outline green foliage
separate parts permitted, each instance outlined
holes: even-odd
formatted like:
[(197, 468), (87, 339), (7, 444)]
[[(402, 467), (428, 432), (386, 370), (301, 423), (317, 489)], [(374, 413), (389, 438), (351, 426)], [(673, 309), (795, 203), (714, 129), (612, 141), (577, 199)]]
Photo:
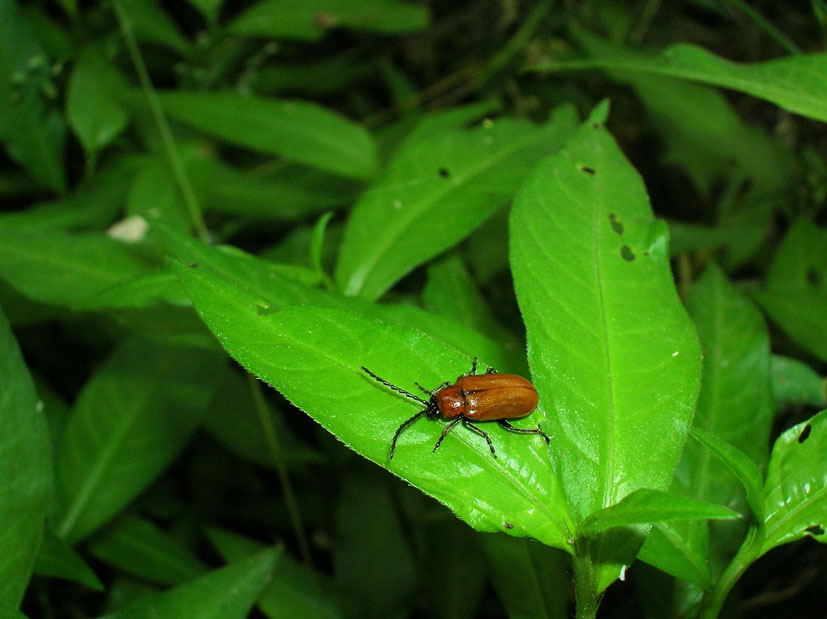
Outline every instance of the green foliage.
[[(827, 399), (827, 166), (824, 162), (827, 79), (823, 1), (780, 10), (771, 2), (644, 3), (635, 11), (617, 0), (595, 3), (362, 0), (150, 1), (0, 0), (0, 440), (0, 615), (128, 617), (550, 617), (704, 617), (772, 613), (779, 597), (790, 616), (812, 616), (827, 577)], [(476, 359), (478, 373), (493, 369), (530, 378), (540, 398), (536, 409), (510, 423), (530, 434), (512, 433), (492, 420), (455, 425), (419, 414), (436, 390), (468, 373)]]

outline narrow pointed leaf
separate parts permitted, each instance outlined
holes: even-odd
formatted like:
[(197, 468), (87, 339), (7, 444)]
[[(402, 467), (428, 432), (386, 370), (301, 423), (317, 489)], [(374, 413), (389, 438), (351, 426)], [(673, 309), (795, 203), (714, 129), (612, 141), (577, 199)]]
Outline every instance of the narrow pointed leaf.
[(398, 280), (420, 264), (457, 243), (478, 226), (498, 207), (510, 200), (527, 172), (541, 157), (557, 150), (573, 128), (574, 118), (570, 108), (562, 108), (546, 124), (538, 126), (522, 120), (502, 118), (472, 129), (444, 127), (439, 120), (426, 119), (403, 143), (384, 174), (357, 203), (347, 224), (336, 272), (336, 282), (344, 293), (374, 299), (379, 297)]
[(699, 428), (692, 428), (691, 436), (717, 457), (737, 478), (745, 489), (747, 501), (757, 520), (763, 520), (763, 479), (760, 470), (753, 460), (737, 448), (715, 434)]
[[(280, 307), (263, 296), (198, 268), (176, 263), (179, 275), (199, 314), (233, 357), (254, 374), (265, 380), (354, 450), (441, 501), (472, 526), (483, 531), (504, 530), (519, 536), (530, 536), (557, 547), (568, 547), (568, 522), (548, 460), (546, 443), (539, 437), (514, 435), (496, 427), (488, 429), (500, 457), (494, 460), (484, 440), (463, 427), (449, 435), (437, 453), (430, 452), (445, 424), (420, 420), (401, 437), (394, 461), (387, 460), (392, 436), (400, 425), (423, 406), (385, 388), (361, 370), (362, 365), (407, 389), (417, 390), (414, 381), (434, 387), (469, 370), (471, 359), (445, 343), (413, 329), (341, 309), (305, 305)], [(535, 426), (543, 414), (537, 412), (525, 424)]]
[(334, 112), (314, 103), (249, 97), (230, 92), (181, 92), (159, 93), (160, 99), (165, 111), (176, 119), (208, 134), (234, 144), (268, 154), (279, 155), (293, 161), (353, 178), (368, 178), (375, 174), (378, 166), (376, 148), (369, 133), (359, 125)]
[(105, 588), (95, 573), (82, 557), (68, 543), (47, 530), (38, 554), (34, 569), (35, 573), (41, 576), (75, 581), (95, 591), (103, 592)]
[(764, 486), (765, 536), (762, 553), (776, 546), (794, 541), (808, 535), (823, 543), (827, 542), (827, 411), (822, 411), (809, 420), (789, 429), (779, 437), (774, 445)]
[(827, 122), (827, 53), (799, 54), (751, 64), (737, 63), (722, 58), (702, 48), (687, 44), (677, 44), (666, 49), (661, 56), (648, 58), (623, 58), (607, 57), (585, 61), (537, 65), (531, 69), (540, 72), (549, 72), (601, 68), (635, 72), (650, 73), (692, 80), (743, 92), (764, 99), (792, 112)]
[(655, 490), (639, 489), (627, 495), (617, 503), (592, 514), (585, 519), (579, 529), (580, 535), (591, 536), (606, 529), (669, 521), (740, 518), (740, 514), (724, 506)]
[(119, 569), (123, 572), (153, 582), (170, 585), (179, 584), (195, 578), (207, 571), (206, 566), (176, 540), (150, 521), (133, 514), (127, 514), (119, 519), (95, 537), (89, 546), (89, 551), (97, 558)]
[(330, 28), (338, 27), (391, 34), (413, 32), (425, 28), (428, 23), (428, 11), (425, 6), (394, 0), (372, 0), (368, 4), (362, 0), (260, 0), (228, 25), (228, 30), (236, 34), (252, 35), (303, 40), (313, 40), (321, 38)]
[(2, 382), (0, 393), (0, 605), (18, 606), (26, 589), (42, 538), (46, 513), (51, 495), (52, 475), (51, 449), (47, 424), (39, 405), (33, 382), (4, 314), (0, 311), (0, 375)]
[[(518, 300), (526, 323), (530, 366), (540, 395), (541, 407), (548, 410), (555, 446), (552, 453), (570, 505), (578, 520), (617, 501), (638, 488), (667, 489), (686, 436), (699, 386), (700, 350), (694, 330), (677, 296), (668, 262), (668, 236), (664, 223), (654, 220), (642, 181), (602, 125), (601, 109), (597, 111), (560, 153), (542, 162), (526, 181), (515, 202), (511, 216), (511, 261)], [(595, 577), (597, 594), (618, 575), (623, 564), (629, 565), (643, 539), (628, 539), (623, 548), (603, 548), (594, 540), (593, 555), (604, 564)], [(604, 551), (614, 559), (599, 558)]]
[(124, 608), (100, 619), (151, 619), (163, 617), (186, 617), (190, 619), (242, 619), (246, 617), (264, 588), (271, 581), (279, 550), (268, 549), (260, 553), (209, 573), (197, 579), (162, 593), (148, 595)]

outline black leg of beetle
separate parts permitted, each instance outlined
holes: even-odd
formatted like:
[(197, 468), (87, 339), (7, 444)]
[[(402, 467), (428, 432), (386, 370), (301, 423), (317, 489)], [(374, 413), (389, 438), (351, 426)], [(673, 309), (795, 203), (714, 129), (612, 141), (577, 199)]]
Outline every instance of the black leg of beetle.
[(471, 375), (475, 375), (476, 374), (477, 362), (478, 361), (477, 357), (474, 357), (472, 364)]
[(548, 436), (542, 430), (539, 426), (535, 429), (527, 429), (517, 428), (511, 425), (507, 420), (502, 419), (498, 421), (499, 425), (509, 431), (520, 434), (534, 434), (542, 436), (545, 440), (547, 444), (550, 444), (550, 440)]
[(427, 412), (427, 409), (419, 412), (409, 419), (402, 424), (397, 430), (393, 438), (391, 447), (390, 452), (389, 459), (392, 460), (394, 455), (395, 450), (398, 438), (402, 431)]
[(467, 419), (463, 417), (463, 425), (467, 428), (479, 435), (485, 438), (487, 442), (493, 457), (496, 458), (496, 453), (492, 442), (488, 434), (483, 430), (475, 425)]
[(499, 372), (495, 369), (490, 367), (486, 370), (485, 374), (494, 374)]
[(440, 446), (442, 442), (447, 435), (456, 425), (460, 421), (465, 418), (459, 416), (450, 422), (444, 429), (439, 438), (432, 451), (435, 452)]

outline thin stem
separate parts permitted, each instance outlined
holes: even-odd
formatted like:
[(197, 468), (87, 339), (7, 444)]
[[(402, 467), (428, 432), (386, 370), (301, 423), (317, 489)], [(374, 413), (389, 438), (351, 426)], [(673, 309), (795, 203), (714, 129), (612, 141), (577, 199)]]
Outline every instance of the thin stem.
[(267, 445), (275, 464), (284, 495), (286, 505), (302, 559), (306, 565), (311, 566), (311, 557), (306, 535), (297, 501), (281, 455), (277, 437), (268, 406), (264, 398), (259, 381), (252, 375), (248, 373), (247, 376), (251, 391)]
[(572, 558), (576, 612), (576, 619), (595, 619), (600, 600), (600, 596), (595, 593), (595, 578), (592, 560), (587, 548), (579, 547), (576, 552), (581, 553)]
[(201, 210), (191, 184), (185, 170), (181, 157), (157, 95), (151, 83), (147, 69), (139, 50), (130, 19), (119, 0), (113, 0), (112, 3), (130, 56), (139, 79), (141, 86), (158, 129), (168, 158), (193, 226), (201, 240), (209, 243), (209, 233), (203, 218)]
[(718, 617), (729, 593), (741, 576), (753, 562), (760, 557), (763, 538), (758, 526), (752, 526), (750, 530), (748, 536), (735, 556), (723, 572), (709, 596), (705, 601), (700, 615), (701, 619), (714, 619)]

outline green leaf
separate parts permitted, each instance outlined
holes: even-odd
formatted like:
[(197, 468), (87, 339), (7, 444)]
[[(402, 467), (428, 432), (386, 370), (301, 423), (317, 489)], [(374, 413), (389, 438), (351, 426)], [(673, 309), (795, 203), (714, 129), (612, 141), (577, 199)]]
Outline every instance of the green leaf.
[(58, 113), (46, 99), (44, 93), (54, 92), (50, 62), (26, 19), (21, 14), (15, 1), (5, 0), (0, 3), (0, 139), (9, 155), (23, 166), (37, 180), (51, 190), (62, 194), (66, 188), (63, 158), (65, 127)]
[(133, 514), (126, 514), (113, 523), (93, 539), (88, 548), (92, 555), (125, 573), (156, 583), (174, 585), (194, 579), (208, 570), (203, 563), (175, 539), (148, 520)]
[(127, 126), (129, 119), (126, 113), (118, 101), (118, 90), (125, 87), (125, 81), (117, 71), (111, 59), (106, 57), (106, 49), (100, 45), (91, 45), (80, 53), (68, 84), (66, 99), (66, 112), (67, 120), (83, 146), (88, 156), (92, 156), (115, 139)]
[[(289, 160), (352, 178), (369, 178), (376, 173), (378, 165), (376, 147), (369, 133), (361, 126), (326, 108), (312, 102), (247, 97), (231, 92), (193, 92), (180, 91), (158, 93), (165, 112), (174, 118), (207, 134), (236, 145), (268, 154), (282, 156)], [(133, 101), (139, 96), (134, 92), (130, 97)]]
[(519, 351), (509, 351), (498, 343), (465, 326), (407, 304), (391, 305), (378, 305), (359, 298), (347, 298), (311, 287), (293, 279), (287, 279), (280, 266), (260, 259), (230, 247), (212, 247), (157, 223), (157, 228), (164, 237), (174, 254), (183, 262), (220, 275), (236, 285), (249, 290), (267, 301), (267, 306), (272, 310), (291, 304), (309, 304), (335, 307), (360, 313), (417, 329), (445, 342), (470, 355), (476, 355), (489, 361), (495, 367), (503, 371), (514, 371), (526, 365)]
[(0, 274), (10, 285), (29, 298), (37, 301), (64, 306), (72, 306), (116, 283), (142, 273), (145, 269), (142, 264), (129, 250), (125, 244), (107, 237), (100, 233), (70, 234), (55, 230), (31, 232), (15, 227), (0, 228)]
[[(693, 425), (714, 434), (745, 453), (759, 466), (766, 464), (769, 453), (769, 437), (773, 414), (771, 394), (769, 337), (760, 312), (731, 285), (717, 265), (710, 263), (703, 275), (695, 284), (686, 299), (686, 305), (699, 333), (704, 353), (701, 389)], [(690, 485), (698, 491), (692, 496), (727, 505), (731, 498), (733, 480), (710, 466), (709, 454), (694, 462), (688, 474)]]
[[(511, 211), (511, 261), (517, 297), (526, 324), (530, 366), (555, 447), (552, 455), (573, 515), (578, 522), (640, 488), (667, 489), (690, 423), (699, 385), (700, 351), (695, 332), (676, 294), (668, 262), (668, 239), (665, 225), (653, 218), (643, 183), (601, 123), (602, 107), (576, 132), (562, 152), (542, 162), (523, 185)], [(632, 561), (643, 539), (590, 541), (592, 555), (601, 565), (594, 576), (594, 596), (604, 589)]]
[(827, 322), (827, 230), (817, 227), (807, 219), (802, 218), (793, 223), (778, 248), (768, 271), (764, 289), (754, 292), (754, 297), (775, 323), (798, 345), (819, 357), (822, 361), (827, 361), (827, 331), (824, 327)]
[(242, 619), (247, 616), (262, 591), (272, 579), (279, 551), (269, 549), (258, 554), (216, 570), (188, 583), (180, 585), (166, 592), (147, 595), (124, 608), (100, 619), (150, 619), (164, 617), (186, 617), (190, 619)]
[(779, 545), (791, 542), (808, 535), (823, 543), (827, 541), (827, 411), (822, 411), (807, 421), (790, 428), (777, 439), (773, 448), (764, 488), (765, 538), (761, 550), (761, 554)]
[(337, 285), (347, 295), (359, 295), (371, 299), (378, 298), (399, 279), (423, 262), (456, 244), (484, 221), (493, 211), (511, 198), (528, 171), (541, 157), (558, 149), (573, 128), (574, 118), (570, 107), (558, 109), (549, 122), (540, 126), (521, 120), (504, 118), (486, 122), (472, 129), (446, 127), (438, 114), (435, 119), (428, 118), (405, 140), (383, 175), (357, 203), (347, 224), (336, 272)]
[(808, 365), (796, 359), (779, 355), (773, 355), (771, 359), (771, 369), (772, 391), (776, 409), (781, 409), (790, 403), (819, 407), (827, 406), (827, 381), (816, 372)]
[(128, 340), (121, 345), (88, 383), (78, 397), (57, 456), (57, 471), (59, 504), (56, 531), (59, 536), (74, 541), (84, 538), (110, 519), (150, 483), (177, 456), (201, 421), (212, 393), (222, 360), (214, 352), (164, 346), (139, 340)]
[(655, 74), (692, 80), (743, 92), (769, 101), (791, 112), (822, 121), (827, 121), (827, 53), (819, 53), (795, 55), (752, 64), (737, 63), (722, 58), (702, 48), (687, 44), (678, 44), (669, 47), (659, 57), (639, 58), (617, 58), (609, 56), (592, 60), (534, 65), (531, 70), (538, 72), (554, 72), (600, 68), (613, 70)]
[(709, 533), (706, 521), (674, 521), (655, 523), (642, 546), (637, 558), (642, 561), (658, 568), (661, 573), (667, 574), (694, 584), (704, 590), (711, 589), (712, 578), (709, 562)]
[[(276, 561), (273, 580), (264, 590), (258, 600), (259, 609), (270, 619), (291, 619), (301, 617), (322, 617), (333, 619), (341, 617), (333, 593), (333, 586), (326, 575), (310, 568), (291, 558), (287, 552), (279, 552)], [(232, 532), (212, 528), (206, 533), (224, 559), (233, 562), (259, 551), (264, 545)]]
[(180, 33), (175, 23), (159, 5), (157, 0), (118, 0), (127, 14), (131, 27), (140, 41), (155, 43), (176, 51), (183, 56), (187, 56), (192, 51), (189, 43)]
[(320, 39), (328, 29), (338, 27), (392, 34), (399, 34), (422, 30), (428, 26), (428, 11), (425, 6), (394, 0), (372, 0), (368, 3), (358, 0), (261, 0), (242, 14), (227, 27), (229, 31), (236, 34), (307, 40)]
[(759, 521), (763, 520), (763, 478), (760, 470), (753, 460), (743, 452), (715, 434), (698, 427), (693, 427), (690, 433), (692, 437), (714, 454), (739, 480), (746, 492), (746, 499), (755, 517)]
[(0, 392), (0, 604), (15, 608), (20, 604), (31, 574), (43, 533), (45, 516), (51, 495), (52, 475), (51, 451), (48, 428), (37, 398), (33, 382), (4, 314), (0, 311), (0, 375), (3, 383)]
[(43, 538), (43, 542), (40, 548), (34, 568), (35, 573), (41, 576), (71, 580), (79, 583), (95, 591), (103, 592), (105, 588), (93, 570), (85, 561), (66, 541), (59, 538), (47, 529)]
[[(392, 392), (367, 376), (360, 368), (365, 366), (405, 388), (415, 389), (414, 381), (434, 387), (469, 370), (471, 359), (454, 348), (418, 330), (341, 309), (305, 305), (285, 307), (258, 292), (247, 289), (197, 268), (175, 263), (183, 283), (200, 315), (230, 354), (246, 368), (276, 388), (352, 449), (391, 471), (450, 507), (458, 516), (479, 530), (503, 530), (504, 522), (513, 523), (512, 534), (533, 537), (554, 547), (568, 547), (569, 525), (546, 454), (546, 444), (540, 439), (515, 435), (495, 427), (489, 430), (500, 457), (493, 459), (484, 440), (463, 428), (449, 436), (438, 452), (430, 453), (444, 425), (421, 420), (401, 438), (394, 461), (387, 460), (391, 439), (399, 425), (419, 410), (417, 404)], [(536, 414), (526, 425), (535, 425), (542, 414)]]
[[(765, 132), (744, 122), (723, 94), (716, 89), (669, 77), (633, 72), (608, 70), (611, 80), (630, 85), (649, 112), (648, 119), (667, 146), (666, 160), (686, 171), (701, 191), (709, 195), (725, 173), (734, 175), (741, 185), (745, 177), (750, 178), (750, 189), (760, 194), (779, 192), (791, 183), (790, 170), (792, 162), (788, 152)], [(628, 48), (597, 37), (585, 30), (574, 29), (573, 33), (577, 41), (592, 55), (600, 59), (606, 58), (635, 60), (645, 57)], [(740, 235), (722, 229), (722, 234), (728, 232), (730, 237), (722, 239), (734, 244)], [(769, 227), (764, 223), (761, 227), (765, 235)]]
[[(147, 220), (154, 218), (159, 218), (171, 225), (185, 231), (190, 231), (191, 221), (177, 181), (168, 161), (164, 156), (159, 155), (146, 160), (137, 173), (131, 184), (127, 198), (126, 213), (128, 217), (142, 217)], [(189, 163), (192, 159), (193, 149), (180, 148), (182, 161)]]
[(499, 598), (511, 619), (564, 619), (570, 616), (568, 612), (568, 580), (566, 576), (567, 566), (566, 555), (560, 551), (525, 540), (502, 535), (480, 535), (491, 572), (491, 580)]
[(682, 496), (644, 488), (632, 492), (613, 505), (595, 512), (587, 517), (578, 529), (580, 535), (589, 537), (611, 528), (650, 524), (667, 521), (723, 519), (732, 519), (742, 517), (738, 513), (724, 506)]

